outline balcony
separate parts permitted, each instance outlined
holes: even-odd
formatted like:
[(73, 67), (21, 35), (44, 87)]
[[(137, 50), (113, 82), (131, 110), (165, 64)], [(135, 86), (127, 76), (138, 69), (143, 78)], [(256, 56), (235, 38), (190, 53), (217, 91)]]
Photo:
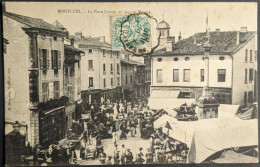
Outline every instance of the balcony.
[(110, 74), (113, 75), (113, 71), (111, 71)]
[(106, 71), (103, 71), (103, 74), (106, 74)]

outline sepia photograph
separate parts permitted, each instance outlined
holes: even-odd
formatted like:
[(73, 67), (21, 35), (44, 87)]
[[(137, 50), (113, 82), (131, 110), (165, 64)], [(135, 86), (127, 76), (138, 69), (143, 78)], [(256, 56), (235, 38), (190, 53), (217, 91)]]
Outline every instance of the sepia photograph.
[(185, 164), (259, 164), (258, 119), (258, 67), (257, 63), (258, 47), (257, 18), (258, 2), (108, 2), (27, 2), (2, 1), (2, 32), (4, 84), (4, 166), (66, 166), (109, 165), (170, 164), (174, 165)]

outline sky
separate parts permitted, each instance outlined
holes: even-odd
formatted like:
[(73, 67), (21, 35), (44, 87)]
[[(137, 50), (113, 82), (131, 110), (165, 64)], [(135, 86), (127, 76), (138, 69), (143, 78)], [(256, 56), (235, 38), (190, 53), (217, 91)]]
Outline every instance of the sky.
[[(110, 42), (110, 34), (109, 17), (112, 14), (106, 13), (95, 13), (94, 10), (106, 12), (107, 11), (135, 11), (139, 10), (151, 12), (151, 15), (159, 21), (165, 20), (171, 26), (170, 35), (177, 38), (180, 31), (184, 39), (196, 33), (206, 31), (206, 19), (208, 15), (208, 22), (211, 32), (218, 28), (222, 31), (236, 31), (240, 30), (240, 27), (247, 27), (248, 31), (257, 31), (257, 2), (198, 2), (105, 2), (100, 3), (94, 2), (6, 2), (6, 10), (9, 12), (42, 19), (52, 24), (56, 19), (65, 27), (66, 27), (70, 34), (74, 34), (75, 32), (82, 31), (83, 35), (93, 37), (102, 36), (106, 36), (106, 41)], [(64, 10), (62, 9), (78, 10), (82, 13), (58, 13), (58, 10)], [(152, 26), (152, 31), (153, 35), (156, 34), (156, 28), (154, 24)], [(93, 13), (88, 13), (88, 11), (92, 11)]]

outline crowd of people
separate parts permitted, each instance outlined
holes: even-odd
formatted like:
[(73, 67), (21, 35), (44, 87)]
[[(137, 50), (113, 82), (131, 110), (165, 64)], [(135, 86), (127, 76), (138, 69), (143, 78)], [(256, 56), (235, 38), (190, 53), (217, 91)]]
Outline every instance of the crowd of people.
[[(100, 163), (105, 165), (130, 164), (151, 164), (155, 163), (159, 164), (164, 163), (178, 163), (178, 157), (185, 161), (187, 153), (187, 149), (186, 145), (174, 140), (162, 132), (162, 129), (154, 129), (153, 122), (166, 113), (162, 110), (156, 111), (149, 110), (145, 102), (140, 102), (133, 104), (130, 110), (126, 105), (126, 102), (113, 103), (101, 104), (97, 109), (97, 106), (91, 106), (90, 110), (88, 113), (89, 117), (85, 118), (81, 123), (74, 121), (65, 138), (61, 141), (51, 144), (48, 149), (44, 148), (37, 144), (33, 149), (33, 165), (60, 165), (73, 164), (78, 165), (77, 160), (99, 159)], [(137, 148), (126, 148), (124, 142), (127, 142), (129, 137), (134, 138), (137, 136), (149, 142), (149, 147), (144, 149), (141, 146), (138, 151), (134, 156), (132, 151)], [(104, 145), (102, 144), (104, 139), (110, 140), (114, 147), (114, 151), (111, 155), (111, 150), (104, 150)]]

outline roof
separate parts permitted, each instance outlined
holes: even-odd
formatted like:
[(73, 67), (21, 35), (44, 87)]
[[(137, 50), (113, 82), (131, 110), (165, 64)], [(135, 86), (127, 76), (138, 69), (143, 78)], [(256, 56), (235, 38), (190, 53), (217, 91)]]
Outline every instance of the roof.
[(112, 48), (112, 45), (109, 43), (105, 41), (101, 41), (100, 38), (90, 38), (85, 37), (81, 38), (75, 38), (75, 42), (80, 46), (80, 45), (85, 46), (92, 46), (101, 47), (105, 47)]
[(46, 21), (43, 20), (38, 18), (34, 18), (26, 16), (16, 14), (8, 12), (4, 12), (3, 15), (13, 19), (32, 28), (34, 28), (48, 30), (60, 32), (65, 32), (63, 31), (51, 24), (46, 22)]
[(54, 26), (60, 29), (66, 29), (57, 19), (53, 24)]
[(121, 62), (128, 64), (130, 64), (140, 66), (145, 66), (145, 64), (140, 62), (129, 59), (130, 60), (122, 59), (121, 58)]
[(75, 52), (83, 53), (84, 55), (85, 52), (70, 45), (64, 44), (64, 49), (65, 49)]
[[(237, 35), (237, 31), (228, 31), (226, 32), (210, 32), (210, 38), (209, 43), (210, 43), (212, 47), (211, 52), (213, 54), (231, 54), (235, 52), (241, 47), (245, 44), (246, 44), (248, 40), (252, 39), (255, 36), (256, 32), (254, 31), (243, 32), (239, 32), (239, 36), (240, 44), (236, 44)], [(208, 40), (206, 36), (206, 32), (202, 33), (197, 33), (191, 36), (190, 37), (179, 41), (173, 45), (173, 51), (169, 52), (166, 51), (166, 48), (162, 48), (156, 51), (153, 55), (183, 55), (187, 54), (200, 55), (205, 53), (203, 47), (206, 41)]]
[(163, 20), (162, 22), (158, 23), (157, 28), (158, 29), (170, 29), (170, 25), (166, 22)]

